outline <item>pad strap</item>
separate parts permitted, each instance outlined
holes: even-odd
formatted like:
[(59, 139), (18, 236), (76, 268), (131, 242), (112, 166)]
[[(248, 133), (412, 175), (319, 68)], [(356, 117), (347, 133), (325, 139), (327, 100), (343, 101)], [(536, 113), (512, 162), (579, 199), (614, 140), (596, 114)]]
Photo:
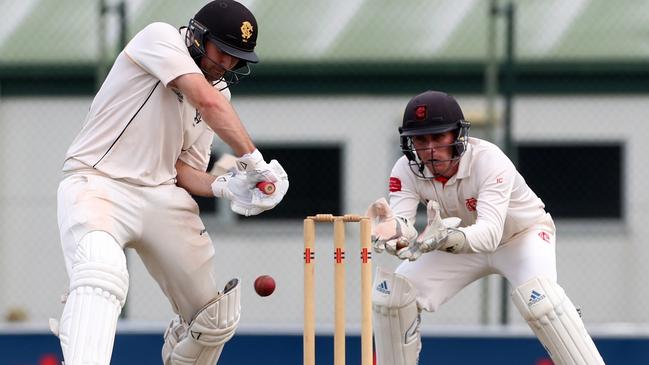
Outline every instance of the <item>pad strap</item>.
[(171, 365), (171, 356), (175, 348), (182, 338), (186, 336), (188, 324), (178, 315), (172, 319), (164, 334), (164, 343), (162, 349), (162, 357), (164, 365)]

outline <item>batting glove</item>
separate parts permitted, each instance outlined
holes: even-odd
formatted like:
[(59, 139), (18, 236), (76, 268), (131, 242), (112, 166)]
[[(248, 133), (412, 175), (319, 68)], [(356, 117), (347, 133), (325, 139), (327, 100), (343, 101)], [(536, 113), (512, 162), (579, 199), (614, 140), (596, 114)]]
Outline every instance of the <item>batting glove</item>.
[(257, 215), (265, 211), (273, 208), (280, 203), (287, 191), (289, 186), (288, 177), (286, 173), (276, 160), (272, 160), (268, 165), (270, 170), (278, 178), (274, 183), (276, 188), (274, 193), (270, 195), (266, 195), (256, 187), (256, 183), (251, 185), (251, 180), (245, 172), (231, 172), (217, 177), (212, 184), (212, 190), (215, 196), (221, 198), (226, 198), (231, 201), (230, 206), (231, 210), (238, 214), (246, 216)]
[(254, 186), (259, 182), (266, 181), (274, 183), (279, 180), (279, 178), (271, 167), (269, 163), (266, 163), (261, 153), (257, 148), (251, 153), (245, 154), (237, 160), (237, 167), (240, 172), (245, 172), (250, 185)]

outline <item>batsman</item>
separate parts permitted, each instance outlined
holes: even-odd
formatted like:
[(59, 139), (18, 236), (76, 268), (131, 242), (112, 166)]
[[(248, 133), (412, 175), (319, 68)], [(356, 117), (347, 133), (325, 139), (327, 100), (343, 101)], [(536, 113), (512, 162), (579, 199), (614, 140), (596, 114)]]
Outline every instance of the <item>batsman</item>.
[[(232, 279), (219, 291), (214, 258), (216, 254), (210, 236), (200, 218), (198, 206), (190, 194), (228, 199), (232, 210), (241, 215), (255, 215), (273, 208), (282, 200), (289, 186), (287, 174), (277, 160), (266, 162), (230, 103), (230, 86), (250, 73), (249, 64), (259, 62), (255, 50), (258, 31), (256, 19), (246, 7), (233, 0), (217, 0), (208, 3), (195, 14), (186, 27), (177, 28), (165, 23), (153, 23), (138, 32), (119, 55), (93, 101), (81, 130), (69, 148), (63, 166), (64, 177), (58, 188), (58, 221), (69, 286), (60, 322), (51, 320), (51, 329), (59, 337), (66, 365), (109, 365), (111, 357), (117, 321), (127, 297), (129, 278), (124, 249), (133, 247), (168, 299), (175, 316), (164, 334), (162, 361), (165, 365), (215, 365), (225, 344), (232, 337), (239, 323), (241, 288), (238, 278)], [(215, 134), (229, 146), (236, 156), (236, 169), (217, 177), (206, 172)], [(261, 183), (274, 185), (274, 189), (262, 191), (257, 187)]]
[[(491, 274), (499, 274), (506, 278), (513, 289), (511, 298), (519, 312), (557, 365), (595, 365), (604, 363), (594, 343), (585, 328), (578, 311), (557, 282), (555, 250), (556, 232), (552, 217), (545, 210), (544, 204), (530, 188), (507, 156), (494, 144), (469, 136), (470, 123), (466, 121), (459, 105), (451, 95), (437, 91), (426, 91), (412, 98), (407, 104), (399, 130), (401, 148), (404, 155), (394, 164), (389, 181), (389, 202), (382, 197), (369, 207), (368, 213), (373, 219), (373, 245), (375, 251), (388, 253), (404, 260), (393, 273), (377, 268), (372, 297), (375, 344), (378, 365), (417, 365), (421, 347), (420, 326), (420, 311), (434, 312), (466, 286), (478, 279)], [(414, 228), (418, 203), (425, 204), (427, 212), (427, 225), (420, 233)]]

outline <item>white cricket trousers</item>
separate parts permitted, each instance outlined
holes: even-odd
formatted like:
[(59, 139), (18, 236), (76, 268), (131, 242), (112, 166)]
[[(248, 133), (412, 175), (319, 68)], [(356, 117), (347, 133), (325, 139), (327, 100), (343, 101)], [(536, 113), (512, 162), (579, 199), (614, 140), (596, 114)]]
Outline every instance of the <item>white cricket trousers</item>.
[(543, 276), (555, 282), (557, 278), (555, 248), (555, 226), (549, 214), (543, 220), (533, 227), (516, 235), (508, 241), (503, 243), (493, 253), (480, 253), (454, 254), (441, 251), (434, 251), (424, 254), (414, 262), (404, 262), (397, 267), (396, 272), (407, 277), (418, 291), (417, 301), (421, 309), (433, 312), (459, 292), (463, 288), (478, 279), (491, 274), (499, 274), (505, 277), (513, 288), (517, 287), (536, 276)]
[(109, 178), (93, 170), (85, 170), (68, 176), (60, 183), (58, 191), (58, 221), (68, 276), (79, 241), (87, 232), (99, 230), (111, 234), (122, 248), (134, 248), (144, 263), (148, 271), (160, 286), (170, 302), (174, 311), (182, 316), (186, 321), (190, 321), (194, 314), (218, 294), (214, 268), (214, 247), (198, 214), (198, 206), (186, 190), (171, 184), (152, 187), (140, 186)]

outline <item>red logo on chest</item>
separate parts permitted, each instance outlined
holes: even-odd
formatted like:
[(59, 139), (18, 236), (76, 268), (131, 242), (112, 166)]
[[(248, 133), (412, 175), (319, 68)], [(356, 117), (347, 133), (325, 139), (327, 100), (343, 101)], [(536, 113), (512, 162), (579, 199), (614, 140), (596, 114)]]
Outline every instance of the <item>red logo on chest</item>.
[(390, 177), (389, 182), (389, 191), (392, 192), (396, 192), (401, 191), (402, 187), (400, 179), (399, 179), (395, 177)]
[(476, 211), (477, 201), (478, 200), (474, 198), (473, 198), (466, 199), (465, 204), (465, 205), (468, 211), (472, 211), (470, 212)]
[(538, 236), (542, 239), (548, 243), (550, 243), (550, 236), (547, 232), (543, 231), (542, 231), (538, 233)]

